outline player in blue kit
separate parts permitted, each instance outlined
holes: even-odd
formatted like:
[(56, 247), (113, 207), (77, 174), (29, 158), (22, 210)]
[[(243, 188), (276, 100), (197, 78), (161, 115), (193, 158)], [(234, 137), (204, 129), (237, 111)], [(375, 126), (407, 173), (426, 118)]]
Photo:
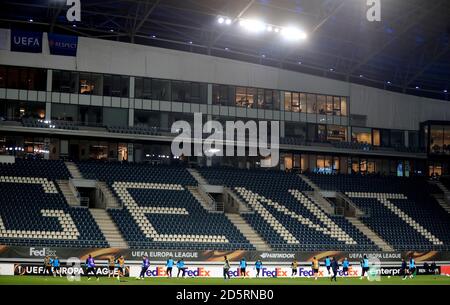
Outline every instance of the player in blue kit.
[(329, 275), (332, 273), (330, 271), (331, 267), (331, 259), (327, 256), (325, 260), (325, 265)]
[(262, 266), (262, 262), (261, 260), (257, 260), (255, 263), (256, 275), (256, 277), (259, 277)]
[(416, 268), (415, 261), (413, 257), (410, 257), (409, 264), (409, 277), (411, 278), (415, 277), (416, 273)]
[(348, 259), (346, 258), (348, 257), (345, 257), (342, 263), (343, 270), (343, 274), (346, 276), (348, 275), (349, 263)]
[(182, 275), (183, 279), (185, 276), (185, 271), (186, 269), (185, 264), (183, 259), (182, 258), (176, 263), (177, 269), (178, 267), (178, 272), (177, 277), (179, 277), (181, 271)]
[(245, 277), (246, 275), (246, 271), (247, 263), (245, 258), (242, 258), (239, 265), (240, 267), (240, 273), (241, 277)]
[(172, 271), (174, 264), (174, 259), (173, 261), (172, 257), (168, 257), (170, 258), (166, 261), (166, 273), (168, 277), (172, 277)]
[(362, 272), (362, 274), (360, 278), (361, 280), (367, 272), (367, 277), (370, 275), (368, 274), (369, 268), (369, 260), (366, 255), (364, 255), (363, 260), (361, 262)]
[(58, 257), (57, 256), (53, 259), (52, 263), (53, 267), (53, 276), (56, 277), (56, 274), (59, 274), (60, 277), (62, 277), (60, 266), (60, 261)]

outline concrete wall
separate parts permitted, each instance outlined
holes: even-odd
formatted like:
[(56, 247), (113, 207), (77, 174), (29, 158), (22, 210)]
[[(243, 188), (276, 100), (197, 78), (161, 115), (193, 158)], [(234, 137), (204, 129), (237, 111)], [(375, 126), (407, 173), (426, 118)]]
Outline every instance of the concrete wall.
[(171, 79), (258, 87), (345, 96), (350, 97), (350, 114), (367, 115), (367, 126), (384, 128), (418, 130), (420, 122), (427, 120), (450, 120), (450, 102), (390, 92), (378, 89), (270, 67), (227, 59), (172, 50), (118, 42), (80, 37), (77, 57), (56, 56), (49, 54), (47, 37), (44, 32), (43, 54), (22, 53), (0, 50), (0, 64), (107, 73), (164, 78)]

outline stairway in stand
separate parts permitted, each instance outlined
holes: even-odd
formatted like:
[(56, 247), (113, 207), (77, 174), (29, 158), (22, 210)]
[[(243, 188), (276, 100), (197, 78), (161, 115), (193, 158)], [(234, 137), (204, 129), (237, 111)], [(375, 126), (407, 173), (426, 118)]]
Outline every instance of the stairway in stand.
[(102, 209), (88, 209), (91, 213), (107, 241), (112, 248), (129, 248), (127, 243), (122, 236), (118, 228), (115, 224), (106, 210)]
[(227, 217), (239, 230), (253, 246), (255, 246), (256, 250), (259, 251), (271, 251), (270, 247), (256, 231), (238, 214), (224, 213)]
[(359, 218), (353, 217), (348, 217), (345, 219), (347, 219), (358, 229), (372, 241), (380, 248), (383, 250), (381, 251), (391, 252), (395, 251), (393, 247), (391, 246), (378, 235), (358, 219)]

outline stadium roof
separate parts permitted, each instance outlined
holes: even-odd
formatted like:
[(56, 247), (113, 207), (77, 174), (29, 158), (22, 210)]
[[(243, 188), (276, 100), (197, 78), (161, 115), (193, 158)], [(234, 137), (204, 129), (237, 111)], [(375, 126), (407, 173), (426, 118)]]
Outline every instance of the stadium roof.
[[(68, 22), (66, 18), (66, 0), (23, 0), (19, 2), (2, 0), (0, 14), (0, 27), (38, 30), (135, 43), (217, 56), (288, 69), (410, 94), (449, 100), (450, 80), (450, 0), (409, 0), (381, 1), (381, 22), (369, 22), (366, 18), (367, 5), (365, 0), (168, 0), (100, 0), (81, 1), (81, 22)], [(237, 30), (238, 18), (261, 18), (267, 23), (281, 26), (292, 24), (302, 27), (308, 34), (308, 39), (293, 43), (282, 41), (268, 33), (253, 35)], [(219, 15), (228, 17), (234, 22), (229, 27), (217, 22)]]

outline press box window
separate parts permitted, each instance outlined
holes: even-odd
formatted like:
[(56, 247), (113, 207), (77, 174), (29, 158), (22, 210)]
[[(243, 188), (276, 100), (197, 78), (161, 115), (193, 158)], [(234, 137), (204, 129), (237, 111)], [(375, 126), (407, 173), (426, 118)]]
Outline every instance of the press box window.
[(152, 99), (152, 92), (151, 87), (152, 79), (148, 78), (135, 78), (135, 98)]
[(59, 70), (55, 70), (53, 71), (52, 84), (52, 90), (57, 92), (70, 93), (77, 93), (78, 91), (79, 76), (77, 72), (65, 71)]
[(103, 95), (107, 96), (122, 97), (129, 97), (129, 77), (127, 76), (111, 75), (104, 75), (103, 82)]
[(80, 73), (79, 92), (81, 94), (100, 95), (102, 94), (103, 82), (103, 78), (101, 74), (87, 73)]

